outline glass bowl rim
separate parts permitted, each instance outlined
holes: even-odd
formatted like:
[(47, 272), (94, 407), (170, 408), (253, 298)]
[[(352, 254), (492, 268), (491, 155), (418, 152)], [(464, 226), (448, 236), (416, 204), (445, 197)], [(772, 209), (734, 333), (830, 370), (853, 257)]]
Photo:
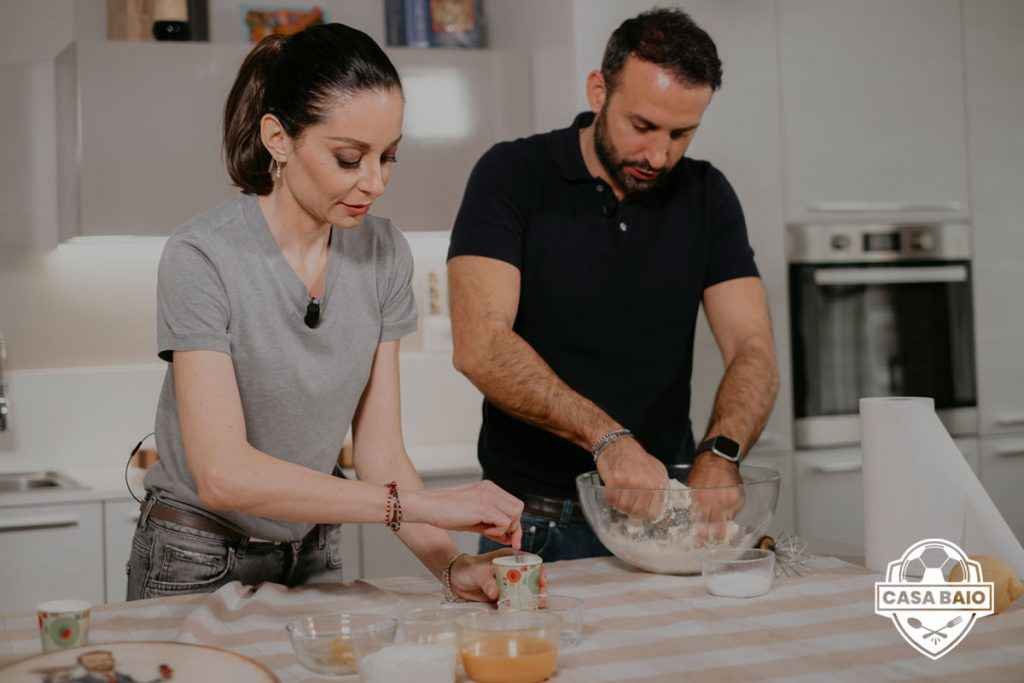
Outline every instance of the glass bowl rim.
[[(776, 556), (773, 551), (765, 549), (753, 547), (754, 548), (719, 548), (712, 550), (706, 551), (701, 559), (702, 565), (709, 564), (715, 564), (723, 566), (736, 565), (747, 565), (763, 563), (767, 560), (771, 561)], [(759, 556), (749, 558), (725, 557), (716, 557), (716, 555), (724, 555), (730, 553), (737, 553), (742, 554), (753, 553)]]
[[(710, 487), (688, 487), (684, 489), (662, 488), (629, 488), (609, 487), (600, 482), (600, 476), (596, 470), (590, 470), (576, 477), (577, 490), (640, 491), (649, 492), (682, 493), (686, 492), (734, 489), (762, 484), (781, 483), (781, 473), (776, 469), (765, 467), (740, 464), (740, 473), (743, 480), (741, 484)], [(670, 472), (675, 471), (690, 471), (690, 465), (673, 465), (668, 468)], [(753, 478), (745, 477), (749, 473)]]
[[(536, 609), (504, 609), (489, 612), (477, 611), (458, 616), (456, 622), (461, 628), (471, 630), (493, 632), (523, 633), (540, 629), (559, 628), (562, 619), (560, 615)], [(483, 617), (489, 619), (496, 620), (515, 615), (528, 615), (543, 622), (539, 624), (518, 627), (508, 626), (480, 627), (474, 624), (464, 623)]]
[[(397, 627), (399, 622), (395, 616), (341, 611), (303, 615), (289, 620), (285, 625), (285, 630), (293, 637), (308, 639), (323, 637), (338, 638), (336, 637), (350, 638), (354, 636), (356, 632), (364, 632), (373, 633), (393, 627)], [(368, 619), (369, 623), (350, 626), (349, 633), (342, 633), (340, 628), (327, 629), (323, 634), (311, 635), (305, 626), (311, 621), (328, 618), (337, 619), (339, 624), (351, 618)]]

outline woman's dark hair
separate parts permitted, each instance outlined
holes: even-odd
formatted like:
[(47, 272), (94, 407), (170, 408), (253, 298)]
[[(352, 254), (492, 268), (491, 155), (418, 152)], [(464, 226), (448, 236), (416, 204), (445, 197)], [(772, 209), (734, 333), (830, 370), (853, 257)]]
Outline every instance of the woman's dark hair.
[(690, 16), (681, 10), (656, 8), (624, 21), (612, 34), (607, 44), (602, 63), (602, 71), (609, 94), (617, 85), (617, 79), (628, 57), (633, 55), (640, 59), (668, 69), (682, 82), (688, 85), (708, 85), (715, 91), (722, 86), (722, 66), (714, 43), (710, 36), (693, 21)]
[(268, 195), (273, 187), (270, 171), (271, 157), (260, 138), (260, 119), (267, 113), (275, 115), (289, 136), (296, 140), (308, 126), (321, 122), (332, 104), (345, 97), (363, 91), (402, 88), (397, 70), (384, 52), (366, 33), (342, 24), (335, 23), (310, 27), (288, 38), (275, 35), (265, 37), (252, 50), (243, 62), (227, 100), (224, 113), (223, 145), (226, 164), (231, 180), (247, 194)]

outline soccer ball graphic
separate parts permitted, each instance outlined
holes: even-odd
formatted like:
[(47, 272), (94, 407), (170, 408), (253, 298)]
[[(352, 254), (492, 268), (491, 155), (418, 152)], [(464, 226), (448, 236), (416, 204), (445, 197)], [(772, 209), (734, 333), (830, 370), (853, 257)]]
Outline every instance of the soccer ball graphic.
[(942, 544), (936, 543), (926, 543), (914, 549), (902, 566), (900, 580), (907, 582), (914, 582), (926, 584), (935, 584), (944, 583), (953, 566), (960, 564), (962, 571), (962, 575), (967, 578), (968, 574), (965, 558), (955, 556), (949, 548)]

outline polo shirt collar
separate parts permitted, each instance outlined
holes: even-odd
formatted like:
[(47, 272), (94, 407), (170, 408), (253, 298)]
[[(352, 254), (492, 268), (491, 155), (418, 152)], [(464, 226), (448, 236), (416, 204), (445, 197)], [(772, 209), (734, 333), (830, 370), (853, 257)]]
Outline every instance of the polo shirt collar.
[(589, 171), (584, 160), (579, 140), (579, 130), (593, 124), (595, 116), (593, 112), (582, 112), (575, 117), (571, 127), (559, 131), (560, 143), (555, 150), (555, 160), (564, 179), (568, 181), (593, 181), (594, 178)]

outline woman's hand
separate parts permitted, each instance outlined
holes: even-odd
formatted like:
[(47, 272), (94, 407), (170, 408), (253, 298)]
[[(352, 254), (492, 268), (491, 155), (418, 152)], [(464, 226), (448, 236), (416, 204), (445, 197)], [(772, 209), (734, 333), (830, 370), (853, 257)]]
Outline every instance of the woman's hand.
[(452, 531), (463, 531), (477, 533), (504, 545), (511, 545), (515, 550), (521, 547), (522, 531), (520, 525), (520, 518), (524, 507), (524, 503), (488, 480), (454, 487), (430, 489), (420, 489), (402, 493), (402, 504), (408, 521), (421, 522)]
[(505, 548), (481, 555), (461, 555), (452, 566), (451, 575), (451, 585), (453, 593), (463, 600), (495, 603), (498, 598), (498, 587), (493, 572), (491, 561), (495, 558), (516, 553), (510, 548)]

